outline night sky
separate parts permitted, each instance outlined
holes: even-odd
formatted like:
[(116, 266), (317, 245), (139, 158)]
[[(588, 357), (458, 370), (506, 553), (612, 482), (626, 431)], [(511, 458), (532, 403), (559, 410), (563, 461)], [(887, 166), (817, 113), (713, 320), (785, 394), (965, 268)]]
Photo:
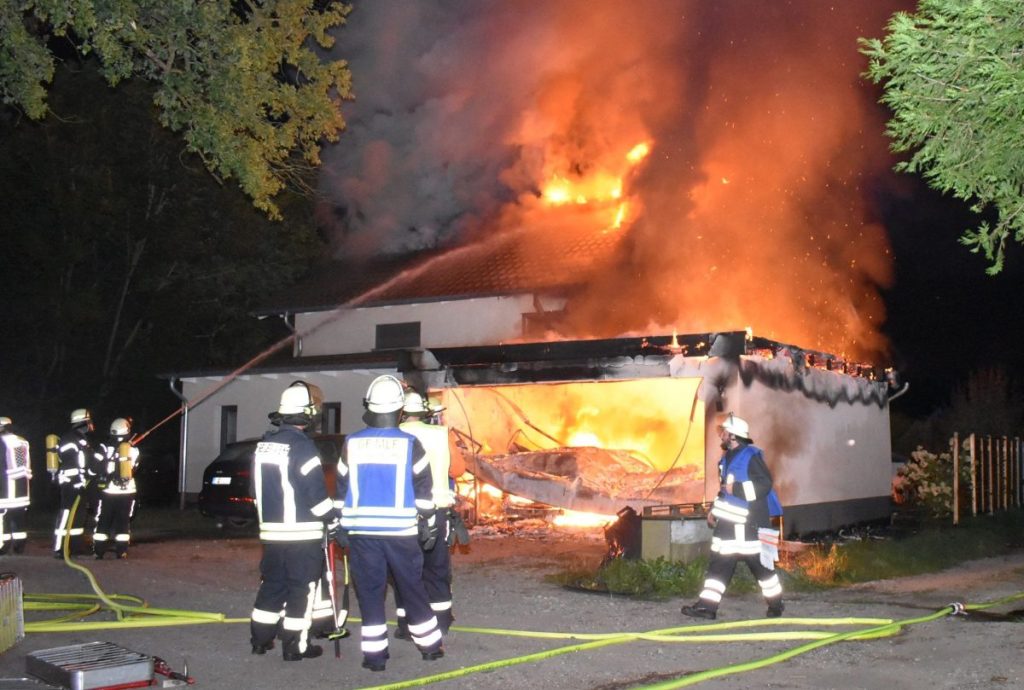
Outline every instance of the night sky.
[(1020, 386), (1021, 320), (1024, 315), (1024, 253), (1018, 245), (1010, 245), (1004, 270), (995, 276), (986, 275), (987, 261), (958, 243), (961, 230), (975, 225), (978, 219), (964, 203), (930, 190), (919, 180), (908, 178), (895, 189), (880, 190), (880, 206), (894, 252), (895, 284), (883, 293), (888, 314), (883, 329), (891, 342), (891, 361), (911, 387), (897, 405), (913, 414), (925, 414), (947, 402), (953, 387), (964, 384), (972, 371), (993, 367), (1004, 369)]

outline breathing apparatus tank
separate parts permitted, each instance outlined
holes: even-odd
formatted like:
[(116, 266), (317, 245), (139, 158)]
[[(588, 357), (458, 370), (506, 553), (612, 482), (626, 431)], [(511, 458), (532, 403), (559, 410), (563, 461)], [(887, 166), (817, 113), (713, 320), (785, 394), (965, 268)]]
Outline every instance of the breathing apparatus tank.
[(46, 466), (47, 470), (51, 475), (55, 475), (59, 470), (59, 436), (55, 434), (50, 434), (45, 437), (46, 459)]
[(126, 481), (132, 478), (132, 446), (130, 442), (125, 441), (118, 444), (117, 450), (118, 464), (118, 474), (119, 478)]

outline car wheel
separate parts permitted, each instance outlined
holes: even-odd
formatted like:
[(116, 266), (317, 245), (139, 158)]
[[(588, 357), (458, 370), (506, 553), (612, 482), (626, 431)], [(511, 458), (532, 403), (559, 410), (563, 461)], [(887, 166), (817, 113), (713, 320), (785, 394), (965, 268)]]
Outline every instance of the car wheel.
[(226, 519), (228, 525), (234, 528), (239, 529), (247, 527), (252, 523), (251, 519), (239, 517), (230, 517)]

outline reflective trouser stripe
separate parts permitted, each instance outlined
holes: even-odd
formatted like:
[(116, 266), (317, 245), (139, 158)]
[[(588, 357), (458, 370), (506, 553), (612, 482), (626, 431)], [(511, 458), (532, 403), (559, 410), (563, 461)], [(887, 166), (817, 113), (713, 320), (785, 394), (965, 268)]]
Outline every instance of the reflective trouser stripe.
[(759, 585), (764, 597), (769, 599), (779, 597), (782, 593), (781, 584), (777, 574), (773, 574), (772, 576), (763, 580), (759, 580)]

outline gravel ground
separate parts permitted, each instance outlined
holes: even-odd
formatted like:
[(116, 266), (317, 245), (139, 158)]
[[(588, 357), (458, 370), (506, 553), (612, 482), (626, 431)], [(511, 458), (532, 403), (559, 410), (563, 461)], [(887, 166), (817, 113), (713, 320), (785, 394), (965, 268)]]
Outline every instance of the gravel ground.
[[(420, 687), (434, 674), (464, 672), (434, 685), (449, 690), (509, 690), (541, 688), (556, 690), (603, 690), (642, 687), (687, 674), (762, 659), (806, 643), (802, 640), (717, 642), (628, 641), (470, 673), (474, 666), (584, 643), (578, 639), (555, 639), (476, 632), (468, 628), (575, 633), (641, 632), (701, 623), (679, 615), (680, 600), (652, 601), (571, 591), (545, 581), (544, 576), (574, 565), (595, 565), (605, 550), (602, 537), (597, 533), (521, 536), (477, 535), (468, 552), (454, 554), (456, 627), (445, 640), (446, 658), (424, 663), (409, 642), (393, 641), (388, 669), (378, 674), (359, 668), (358, 623), (350, 626), (356, 634), (342, 641), (340, 660), (328, 644), (323, 658), (284, 663), (277, 650), (265, 656), (250, 655), (246, 622), (149, 628), (34, 633), (0, 656), (0, 679), (25, 677), (25, 656), (34, 650), (104, 640), (167, 661), (178, 670), (186, 662), (198, 688), (234, 689)], [(910, 626), (894, 637), (826, 646), (761, 669), (727, 675), (699, 683), (702, 688), (840, 688), (845, 689), (1024, 688), (1024, 625), (1018, 622), (984, 621), (968, 614)], [(92, 572), (105, 593), (134, 594), (155, 607), (219, 612), (231, 619), (247, 619), (258, 582), (259, 543), (250, 536), (193, 541), (140, 536), (127, 561), (74, 559)], [(1020, 554), (970, 563), (935, 575), (878, 582), (831, 591), (787, 596), (787, 616), (806, 618), (871, 617), (900, 620), (925, 616), (954, 601), (982, 604), (1024, 591), (1024, 553)], [(91, 593), (86, 576), (49, 556), (44, 539), (34, 539), (25, 555), (0, 557), (0, 570), (17, 573), (27, 593)], [(718, 622), (762, 620), (764, 605), (755, 594), (731, 594), (723, 603)], [(827, 630), (800, 620), (770, 630)], [(1017, 600), (987, 611), (1004, 613), (1024, 606)], [(30, 621), (54, 615), (28, 611)]]

